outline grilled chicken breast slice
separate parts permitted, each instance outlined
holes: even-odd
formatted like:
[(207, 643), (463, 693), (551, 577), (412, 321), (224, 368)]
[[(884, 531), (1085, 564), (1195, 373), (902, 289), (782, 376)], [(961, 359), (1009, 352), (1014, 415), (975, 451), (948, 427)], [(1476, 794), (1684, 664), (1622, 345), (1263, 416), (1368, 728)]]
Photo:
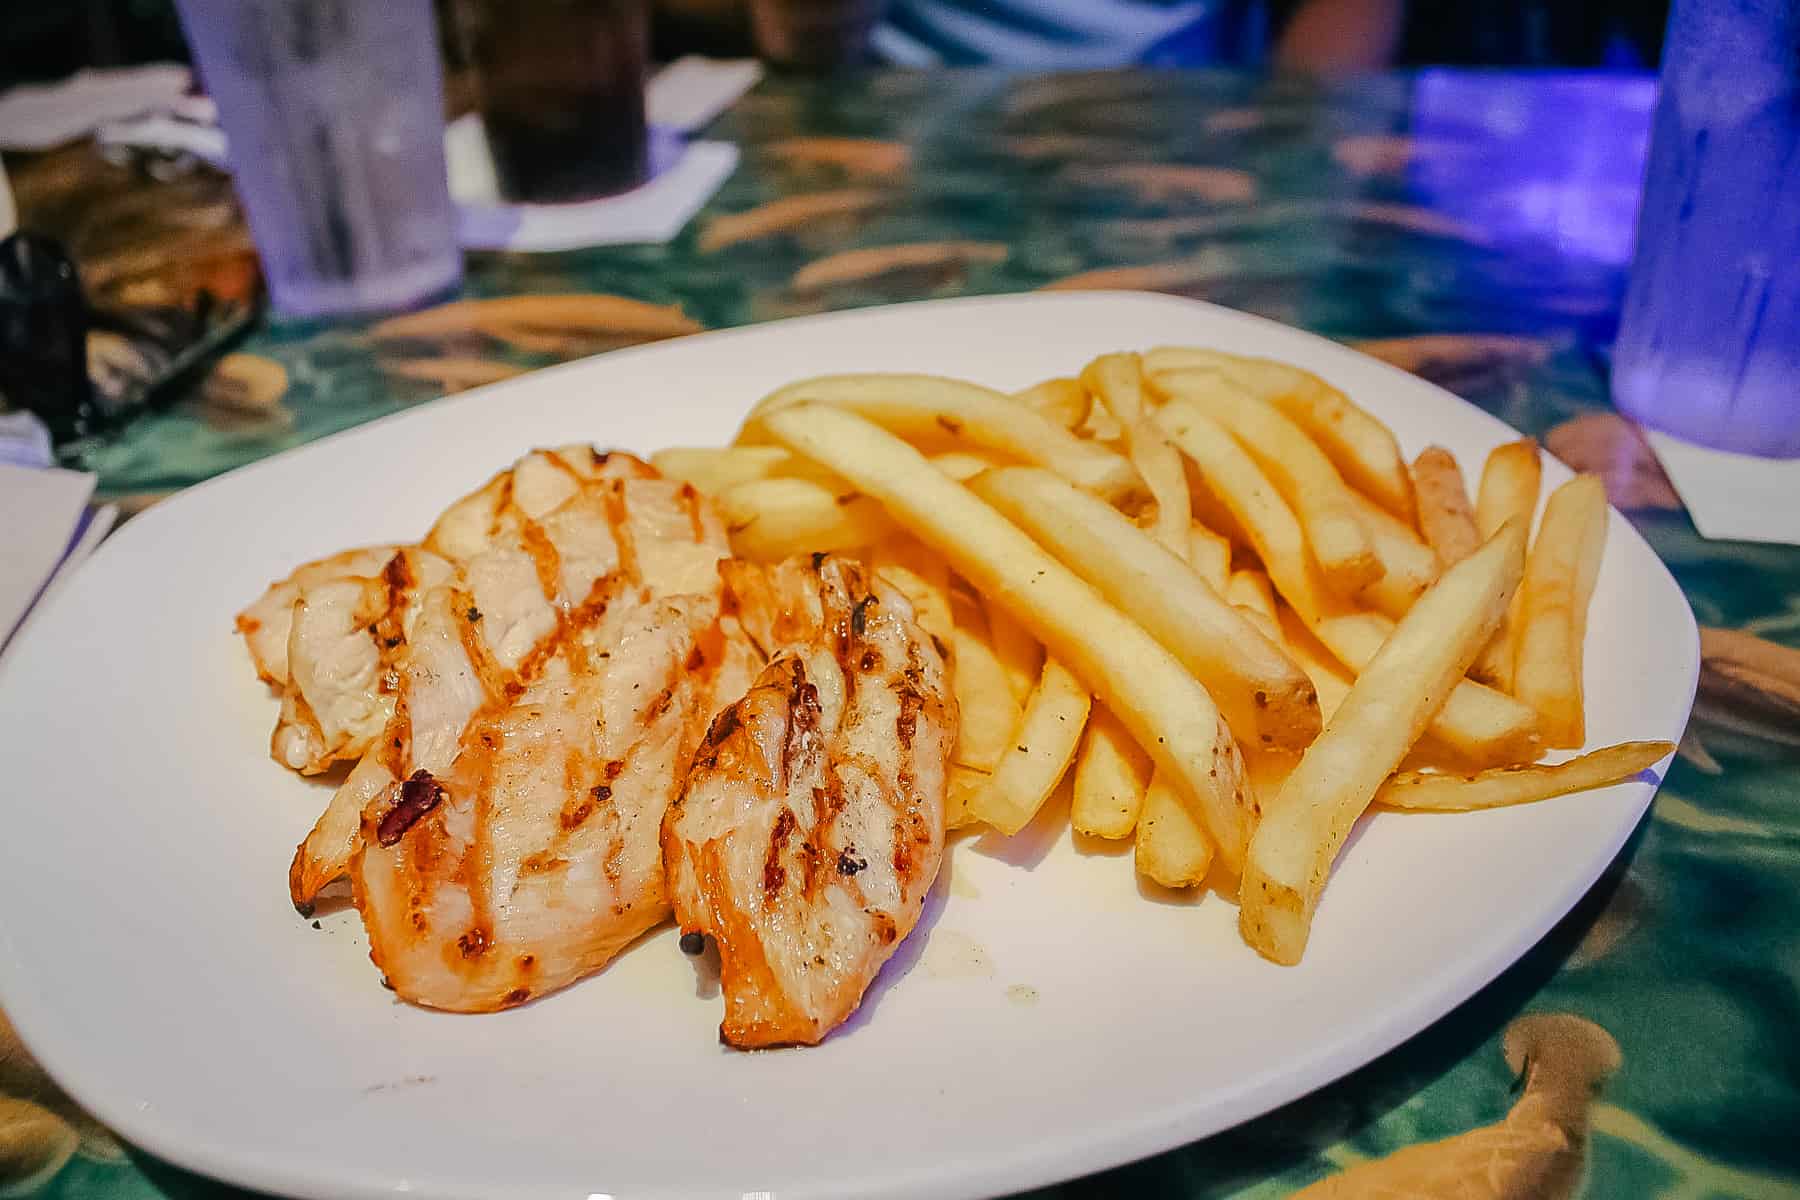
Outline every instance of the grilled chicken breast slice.
[(708, 642), (719, 647), (717, 601), (697, 595), (610, 606), (605, 617), (572, 633), (512, 702), (487, 707), (469, 724), (453, 763), (442, 774), (418, 769), (364, 811), (351, 869), (355, 898), (369, 932), (372, 956), (396, 992), (413, 1003), (458, 1011), (493, 1011), (556, 990), (597, 969), (638, 936), (668, 918), (669, 907), (658, 841), (662, 816), (703, 731), (715, 686), (732, 668), (706, 656)]
[(394, 710), (393, 663), (416, 621), (423, 593), (452, 579), (454, 568), (448, 561), (416, 547), (398, 549), (373, 576), (337, 576), (301, 589), (292, 607), (286, 661), (289, 676), (270, 750), (277, 761), (304, 774), (318, 774), (338, 761), (358, 759), (380, 735)]
[(458, 567), (457, 583), (428, 592), (415, 634), (400, 652), (396, 712), (375, 749), (381, 767), (360, 765), (300, 852), (290, 879), (297, 903), (347, 861), (355, 900), (371, 937), (371, 956), (403, 999), (462, 1012), (504, 1008), (560, 987), (596, 969), (670, 911), (658, 848), (661, 820), (712, 712), (744, 691), (761, 660), (731, 618), (721, 621), (718, 561), (728, 552), (723, 526), (704, 498), (625, 455), (584, 451), (539, 451), (446, 513), (426, 542)]
[[(289, 872), (290, 897), (301, 911), (347, 869), (365, 806), (416, 769), (447, 769), (472, 711), (453, 680), (478, 680), (476, 708), (488, 703), (487, 693), (534, 678), (562, 624), (593, 600), (600, 580), (633, 602), (670, 594), (718, 595), (717, 562), (727, 549), (724, 529), (706, 501), (689, 486), (661, 479), (653, 468), (628, 454), (567, 447), (534, 452), (451, 506), (425, 540), (430, 549), (408, 548), (375, 580), (312, 573), (319, 595), (302, 588), (290, 639), (319, 649), (294, 652), (290, 674), (310, 679), (305, 660), (329, 661), (331, 711), (356, 717), (355, 737), (333, 743), (318, 709), (290, 684), (274, 743), (277, 758), (306, 771), (382, 743), (349, 775), (297, 851)], [(439, 584), (455, 585), (438, 603), (445, 615), (416, 654), (410, 648), (424, 595)], [(381, 598), (402, 619), (377, 621), (368, 627), (382, 667), (374, 676), (355, 619)], [(411, 712), (396, 714), (396, 699), (404, 692)], [(397, 714), (406, 717), (392, 733), (383, 730)], [(667, 542), (646, 557), (636, 547)]]
[(305, 589), (337, 579), (378, 575), (400, 546), (380, 545), (350, 550), (302, 565), (287, 577), (270, 585), (262, 595), (236, 616), (236, 627), (244, 637), (259, 678), (278, 688), (286, 688), (289, 682), (288, 650), (294, 604)]
[(852, 1013), (881, 967), (916, 924), (943, 854), (945, 776), (956, 721), (943, 661), (898, 591), (852, 562), (817, 554), (767, 569), (732, 561), (720, 567), (745, 629), (773, 657), (748, 693), (715, 716), (681, 793), (663, 821), (663, 854), (677, 919), (684, 933), (711, 934), (719, 947), (725, 1008), (721, 1040), (741, 1048), (817, 1043)]

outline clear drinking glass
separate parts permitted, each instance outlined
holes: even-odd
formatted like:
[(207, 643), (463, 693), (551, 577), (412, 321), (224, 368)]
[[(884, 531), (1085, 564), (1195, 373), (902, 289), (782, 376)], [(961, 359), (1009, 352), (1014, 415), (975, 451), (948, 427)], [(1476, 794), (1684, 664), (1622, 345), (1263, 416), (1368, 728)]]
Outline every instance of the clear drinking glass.
[(1665, 45), (1662, 84), (1638, 225), (1636, 253), (1613, 364), (1612, 390), (1619, 408), (1636, 420), (1692, 441), (1742, 453), (1800, 458), (1800, 0), (1675, 0)]
[(177, 0), (180, 17), (205, 85), (218, 104), (235, 179), (275, 307), (285, 313), (304, 317), (402, 308), (453, 287), (461, 275), (455, 215), (448, 193), (443, 146), (443, 90), (431, 0)]

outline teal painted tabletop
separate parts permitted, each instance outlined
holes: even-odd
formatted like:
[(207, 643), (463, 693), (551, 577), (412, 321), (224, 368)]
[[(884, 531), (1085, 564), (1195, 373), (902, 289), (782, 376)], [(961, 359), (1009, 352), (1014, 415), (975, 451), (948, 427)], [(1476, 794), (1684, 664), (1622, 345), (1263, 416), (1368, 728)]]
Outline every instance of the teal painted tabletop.
[[(742, 146), (742, 165), (690, 226), (669, 243), (540, 255), (472, 254), (461, 303), (392, 322), (326, 326), (267, 323), (177, 403), (79, 455), (109, 496), (137, 505), (250, 460), (451, 392), (624, 344), (793, 315), (919, 298), (1059, 288), (1139, 288), (1204, 298), (1336, 337), (1443, 384), (1607, 480), (1609, 493), (1673, 570), (1708, 633), (1696, 716), (1649, 818), (1599, 885), (1537, 948), (1473, 999), (1414, 1040), (1318, 1093), (1233, 1131), (1152, 1159), (1033, 1194), (1042, 1197), (1667, 1197), (1800, 1197), (1800, 643), (1800, 550), (1701, 539), (1640, 435), (1609, 407), (1606, 375), (1654, 83), (1644, 78), (1434, 72), (1329, 85), (1227, 74), (1132, 71), (1061, 76), (880, 72), (832, 80), (766, 79), (709, 131)], [(0, 1017), (0, 1197), (186, 1197), (236, 1194), (121, 1145), (46, 1079)]]

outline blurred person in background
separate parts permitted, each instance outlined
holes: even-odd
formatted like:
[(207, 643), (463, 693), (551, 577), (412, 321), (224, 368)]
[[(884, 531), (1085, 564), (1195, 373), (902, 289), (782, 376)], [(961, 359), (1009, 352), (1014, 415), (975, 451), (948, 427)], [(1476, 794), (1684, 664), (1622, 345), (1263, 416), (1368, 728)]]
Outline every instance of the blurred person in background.
[(1318, 74), (1342, 74), (1421, 64), (1653, 68), (1658, 59), (1668, 0), (1377, 0), (893, 0), (886, 23), (875, 35), (874, 50), (887, 61), (910, 65), (992, 64), (1030, 68), (1093, 68), (1138, 63), (1152, 65), (1260, 64)]

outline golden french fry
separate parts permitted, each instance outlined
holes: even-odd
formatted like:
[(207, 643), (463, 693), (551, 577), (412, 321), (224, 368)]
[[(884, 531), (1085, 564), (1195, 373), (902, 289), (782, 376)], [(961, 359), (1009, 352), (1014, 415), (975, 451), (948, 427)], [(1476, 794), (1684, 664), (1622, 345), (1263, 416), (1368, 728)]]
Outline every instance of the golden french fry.
[(978, 820), (970, 813), (970, 806), (974, 797), (988, 785), (990, 773), (954, 763), (948, 766), (946, 782), (945, 824), (948, 831), (976, 824)]
[(1147, 408), (1141, 364), (1136, 354), (1119, 353), (1100, 356), (1082, 370), (1082, 383), (1119, 421), (1128, 454), (1155, 502), (1154, 520), (1148, 527), (1153, 537), (1173, 552), (1185, 557), (1192, 509), (1185, 470), (1178, 452), (1156, 426), (1146, 424)]
[[(1271, 583), (1267, 575), (1261, 571), (1253, 569), (1244, 569), (1231, 573), (1225, 593), (1225, 599), (1234, 606), (1254, 613), (1270, 622), (1276, 622), (1275, 599)], [(1277, 634), (1274, 640), (1280, 645), (1280, 638)]]
[(1332, 863), (1347, 836), (1377, 791), (1421, 734), (1499, 622), (1519, 581), (1526, 532), (1520, 524), (1509, 524), (1473, 555), (1449, 569), (1413, 607), (1363, 671), (1327, 727), (1304, 753), (1272, 804), (1265, 805), (1247, 856), (1240, 894), (1240, 930), (1248, 944), (1273, 961), (1290, 966), (1300, 961), (1307, 942), (1312, 918)]
[(1087, 388), (1077, 379), (1061, 377), (1045, 380), (1031, 387), (1013, 394), (1012, 399), (1037, 411), (1067, 429), (1076, 429), (1086, 420), (1091, 402)]
[(1247, 780), (1259, 804), (1265, 807), (1273, 803), (1287, 779), (1298, 765), (1300, 756), (1291, 752), (1271, 751), (1254, 748), (1241, 748), (1244, 756)]
[(1449, 450), (1435, 445), (1427, 448), (1416, 457), (1411, 467), (1420, 530), (1444, 566), (1452, 565), (1474, 551), (1482, 542), (1460, 465)]
[(997, 658), (1005, 671), (1015, 699), (1024, 704), (1038, 685), (1045, 660), (1042, 645), (1001, 607), (990, 602), (984, 604), (991, 644)]
[(669, 448), (651, 455), (651, 464), (666, 477), (690, 483), (703, 494), (715, 496), (735, 484), (768, 478), (781, 473), (783, 468), (794, 460), (794, 456), (783, 448), (774, 446), (746, 446), (718, 448)]
[(1474, 774), (1397, 771), (1376, 792), (1373, 803), (1410, 811), (1455, 812), (1480, 810), (1529, 803), (1626, 781), (1674, 752), (1675, 744), (1664, 741), (1618, 743), (1554, 765), (1524, 765), (1496, 768)]
[(1437, 555), (1408, 524), (1395, 517), (1360, 493), (1351, 491), (1348, 500), (1370, 537), (1376, 553), (1384, 568), (1384, 575), (1363, 591), (1361, 598), (1390, 617), (1402, 616), (1419, 594), (1435, 580), (1439, 572)]
[(1175, 655), (1211, 695), (1233, 727), (1248, 741), (1297, 748), (1308, 743), (1320, 728), (1311, 682), (1274, 642), (1203, 583), (1186, 561), (1167, 551), (1117, 511), (1048, 472), (1032, 468), (1001, 468), (973, 479), (970, 489), (1033, 537)]
[(1122, 442), (1125, 429), (1103, 401), (1097, 397), (1091, 397), (1088, 417), (1075, 432), (1087, 440), (1113, 445)]
[(1073, 758), (1089, 713), (1091, 695), (1075, 676), (1053, 659), (1046, 659), (1036, 687), (1032, 691), (1010, 745), (994, 769), (986, 787), (974, 795), (969, 802), (969, 814), (1010, 836), (1029, 823), (1056, 787)]
[(994, 390), (963, 381), (927, 375), (890, 374), (820, 376), (783, 387), (761, 400), (746, 423), (745, 434), (754, 438), (776, 411), (802, 404), (834, 407), (855, 413), (902, 437), (930, 437), (947, 435), (968, 446), (992, 450), (1055, 471), (1076, 484), (1114, 503), (1143, 492), (1143, 484), (1129, 460), (1108, 448), (1079, 438), (1047, 417)]
[(1134, 858), (1138, 873), (1165, 887), (1183, 888), (1201, 885), (1208, 874), (1216, 848), (1213, 840), (1179, 795), (1178, 786), (1166, 773), (1158, 770), (1153, 775), (1146, 792), (1136, 828)]
[(1293, 421), (1219, 371), (1186, 369), (1162, 372), (1153, 377), (1156, 388), (1165, 396), (1187, 402), (1223, 425), (1250, 453), (1298, 517), (1314, 555), (1332, 588), (1347, 596), (1354, 596), (1384, 573), (1368, 535), (1345, 499), (1349, 490), (1327, 457)]
[(1104, 705), (1093, 705), (1076, 762), (1070, 823), (1078, 833), (1117, 840), (1131, 835), (1138, 819), (1152, 771), (1151, 761), (1123, 725)]
[(1195, 367), (1219, 369), (1254, 394), (1276, 406), (1313, 438), (1347, 482), (1373, 499), (1392, 515), (1411, 523), (1414, 511), (1411, 481), (1394, 435), (1381, 421), (1313, 374), (1283, 363), (1192, 348), (1160, 348), (1144, 354), (1145, 369), (1153, 375), (1165, 370)]
[(1145, 415), (1144, 379), (1139, 355), (1129, 353), (1114, 353), (1100, 356), (1084, 367), (1080, 379), (1086, 390), (1101, 402), (1126, 431), (1135, 426)]
[(941, 471), (951, 478), (961, 482), (997, 465), (994, 460), (985, 456), (963, 451), (950, 451), (931, 456), (931, 462)]
[(904, 594), (913, 607), (916, 621), (923, 630), (948, 648), (954, 645), (954, 623), (949, 596), (949, 570), (942, 558), (908, 535), (900, 534), (875, 543), (868, 551), (868, 564)]
[(1186, 558), (1190, 547), (1192, 509), (1185, 468), (1179, 452), (1154, 422), (1145, 419), (1132, 428), (1127, 437), (1130, 458), (1155, 501), (1155, 518), (1147, 528), (1152, 537), (1177, 556)]
[(896, 528), (879, 503), (851, 492), (839, 493), (812, 479), (774, 477), (745, 481), (726, 488), (715, 498), (729, 534), (734, 554), (759, 562), (774, 562), (801, 553), (840, 551), (859, 547), (892, 535)]
[[(1158, 415), (1171, 435), (1245, 531), (1280, 594), (1339, 661), (1358, 673), (1374, 658), (1395, 627), (1384, 615), (1356, 610), (1332, 592), (1322, 579), (1294, 516), (1243, 448), (1216, 422), (1183, 401), (1171, 401)], [(1431, 727), (1436, 736), (1463, 758), (1481, 767), (1526, 761), (1537, 757), (1536, 718), (1530, 707), (1468, 681), (1457, 683)]]
[(1185, 796), (1201, 810), (1227, 861), (1240, 863), (1253, 818), (1242, 785), (1242, 763), (1235, 742), (1206, 689), (1154, 638), (967, 489), (944, 476), (912, 447), (859, 415), (823, 405), (801, 405), (766, 416), (769, 432), (781, 443), (840, 474), (880, 502), (919, 539), (945, 556), (952, 568), (1005, 607), (1114, 712), (1156, 761), (1185, 787)]
[(1190, 528), (1190, 538), (1187, 557), (1190, 564), (1214, 591), (1222, 596), (1225, 592), (1231, 569), (1231, 544), (1228, 539), (1196, 521)]
[[(1528, 438), (1500, 446), (1491, 452), (1484, 466), (1475, 507), (1475, 522), (1482, 537), (1487, 537), (1508, 519), (1521, 516), (1528, 524), (1535, 513), (1541, 485), (1541, 459), (1536, 441)], [(1513, 691), (1513, 673), (1521, 591), (1516, 594), (1500, 629), (1471, 668), (1471, 677), (1505, 692)]]
[(1599, 477), (1582, 474), (1552, 492), (1532, 548), (1522, 584), (1515, 666), (1516, 696), (1538, 713), (1546, 745), (1558, 748), (1578, 748), (1585, 740), (1583, 656), (1588, 607), (1605, 543), (1608, 511), (1605, 489)]
[(1541, 455), (1535, 439), (1527, 438), (1499, 446), (1489, 454), (1484, 466), (1474, 510), (1475, 523), (1482, 538), (1490, 537), (1508, 520), (1522, 516), (1528, 523), (1536, 510), (1541, 481)]
[(1012, 692), (1006, 672), (993, 649), (979, 611), (971, 613), (962, 611), (952, 633), (955, 665), (951, 681), (959, 712), (958, 734), (952, 753), (953, 763), (991, 773), (1009, 748), (1022, 711)]
[(1297, 664), (1301, 666), (1315, 686), (1323, 720), (1328, 722), (1349, 692), (1354, 681), (1353, 677), (1288, 606), (1279, 603), (1277, 617), (1278, 627), (1284, 647)]

